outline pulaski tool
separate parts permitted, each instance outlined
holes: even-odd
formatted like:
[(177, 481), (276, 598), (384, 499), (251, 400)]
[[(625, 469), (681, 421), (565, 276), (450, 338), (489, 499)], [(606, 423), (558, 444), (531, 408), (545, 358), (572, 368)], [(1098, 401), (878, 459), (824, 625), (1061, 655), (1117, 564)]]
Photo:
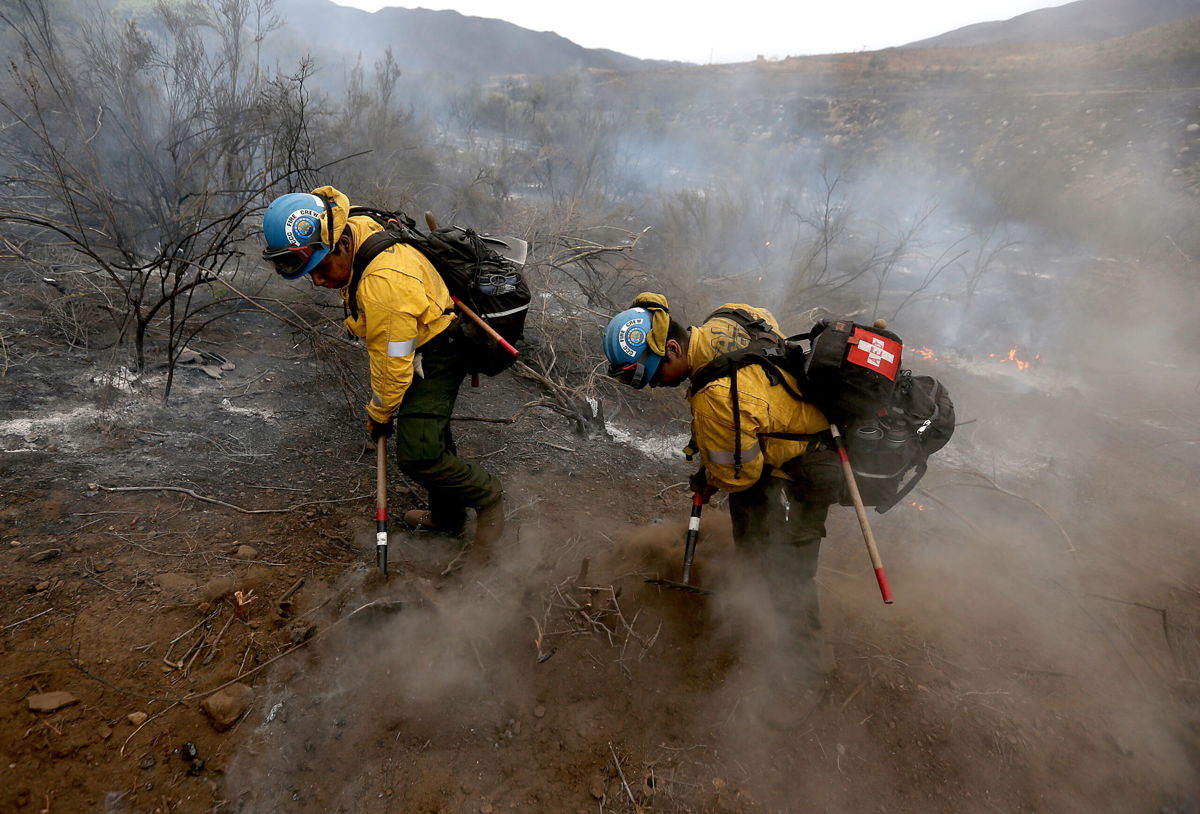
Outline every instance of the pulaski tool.
[(663, 579), (645, 579), (646, 583), (654, 584), (673, 589), (692, 593), (707, 594), (712, 592), (690, 584), (691, 572), (700, 524), (701, 511), (704, 501), (702, 495), (696, 491), (693, 495), (691, 513), (686, 537), (682, 578), (680, 582)]
[(388, 551), (387, 508), (387, 479), (386, 468), (387, 448), (386, 437), (380, 437), (377, 442), (377, 489), (376, 512), (376, 543), (377, 565), (381, 574), (387, 576)]

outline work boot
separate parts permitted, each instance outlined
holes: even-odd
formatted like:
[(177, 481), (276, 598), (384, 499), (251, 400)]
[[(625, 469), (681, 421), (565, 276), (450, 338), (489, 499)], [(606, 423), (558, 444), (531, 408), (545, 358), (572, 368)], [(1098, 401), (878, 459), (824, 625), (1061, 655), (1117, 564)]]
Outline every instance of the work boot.
[(505, 526), (504, 503), (502, 496), (490, 505), (476, 510), (476, 528), (474, 540), (474, 545), (486, 548), (496, 542), (502, 536)]
[(418, 509), (406, 511), (403, 517), (404, 522), (409, 526), (419, 529), (436, 529), (433, 519), (432, 511), (426, 510)]
[(490, 551), (494, 543), (498, 541), (503, 533), (505, 525), (504, 508), (504, 500), (500, 498), (490, 505), (476, 510), (476, 529), (471, 551), (470, 560), (477, 562), (484, 561), (490, 556)]

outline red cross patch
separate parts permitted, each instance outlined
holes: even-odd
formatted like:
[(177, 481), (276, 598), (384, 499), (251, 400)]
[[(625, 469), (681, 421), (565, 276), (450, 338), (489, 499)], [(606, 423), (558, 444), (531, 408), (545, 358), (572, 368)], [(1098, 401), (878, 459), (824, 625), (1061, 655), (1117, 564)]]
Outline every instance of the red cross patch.
[(849, 362), (884, 375), (889, 380), (894, 381), (900, 366), (902, 345), (898, 342), (857, 326), (848, 341), (851, 346), (847, 356)]

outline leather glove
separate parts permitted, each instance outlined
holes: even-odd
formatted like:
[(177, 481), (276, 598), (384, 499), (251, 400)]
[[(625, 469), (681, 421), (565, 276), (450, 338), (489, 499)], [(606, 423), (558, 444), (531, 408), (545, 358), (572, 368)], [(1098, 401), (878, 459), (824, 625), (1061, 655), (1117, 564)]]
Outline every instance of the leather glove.
[(708, 483), (706, 471), (702, 465), (689, 479), (689, 486), (692, 491), (700, 494), (703, 503), (708, 503), (711, 497), (716, 494), (719, 490)]
[(367, 425), (367, 429), (371, 440), (377, 442), (382, 438), (390, 438), (394, 431), (394, 426), (393, 421), (382, 422), (376, 422), (373, 418), (368, 418)]

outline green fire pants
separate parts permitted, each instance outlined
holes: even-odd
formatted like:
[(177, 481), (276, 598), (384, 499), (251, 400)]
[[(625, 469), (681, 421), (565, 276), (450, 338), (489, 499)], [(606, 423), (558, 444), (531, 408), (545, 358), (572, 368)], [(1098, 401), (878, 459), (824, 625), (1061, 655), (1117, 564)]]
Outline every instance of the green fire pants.
[(451, 416), (466, 370), (453, 343), (439, 343), (437, 348), (422, 355), (423, 376), (414, 378), (394, 416), (395, 424), (396, 459), (401, 472), (428, 490), (430, 511), (436, 526), (451, 533), (460, 532), (466, 520), (466, 508), (486, 508), (501, 498), (501, 485), (499, 479), (478, 465), (467, 462), (457, 456), (450, 423)]

